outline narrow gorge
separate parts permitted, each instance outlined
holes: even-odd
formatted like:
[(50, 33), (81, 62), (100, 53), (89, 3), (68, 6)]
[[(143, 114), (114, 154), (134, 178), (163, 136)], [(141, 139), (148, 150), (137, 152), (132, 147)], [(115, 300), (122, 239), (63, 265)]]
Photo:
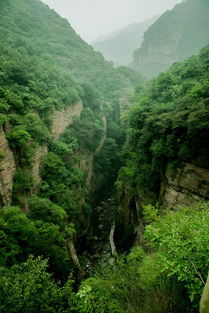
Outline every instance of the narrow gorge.
[[(197, 313), (202, 292), (207, 279), (209, 264), (209, 241), (208, 237), (209, 217), (209, 55), (208, 21), (206, 0), (186, 0), (162, 15), (152, 19), (153, 23), (145, 33), (141, 47), (134, 54), (133, 69), (123, 66), (115, 67), (76, 33), (66, 19), (62, 18), (40, 0), (1, 0), (0, 5), (0, 218), (0, 313), (11, 313)], [(207, 283), (203, 296), (201, 313), (207, 313)], [(201, 24), (197, 28), (194, 24), (201, 18)], [(191, 31), (195, 39), (191, 45)]]

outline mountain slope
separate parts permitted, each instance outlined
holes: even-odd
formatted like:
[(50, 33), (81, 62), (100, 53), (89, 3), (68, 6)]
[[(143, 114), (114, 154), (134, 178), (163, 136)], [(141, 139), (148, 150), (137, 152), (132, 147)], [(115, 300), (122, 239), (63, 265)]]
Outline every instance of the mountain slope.
[[(119, 111), (119, 98), (125, 96), (139, 76), (133, 72), (123, 68), (115, 69), (105, 60), (101, 54), (97, 53), (76, 34), (67, 21), (61, 18), (39, 0), (21, 0), (17, 2), (9, 0), (0, 3), (0, 42), (1, 54), (0, 58), (1, 110), (1, 125), (5, 128), (6, 123), (10, 124), (7, 136), (10, 140), (10, 145), (15, 151), (17, 166), (21, 167), (30, 164), (32, 161), (27, 144), (23, 153), (21, 143), (17, 144), (16, 140), (19, 133), (24, 134), (33, 141), (34, 148), (39, 145), (47, 145), (53, 137), (54, 128), (61, 135), (54, 117), (56, 111), (62, 111), (62, 122), (65, 116), (72, 119), (69, 115), (73, 109), (66, 109), (71, 105), (77, 104), (78, 112), (77, 117), (81, 112), (81, 101), (83, 102), (84, 112), (85, 119), (91, 119), (92, 124), (88, 126), (90, 132), (89, 141), (95, 142), (89, 145), (95, 148), (101, 134), (97, 128), (97, 139), (93, 138), (95, 134), (92, 125), (101, 130), (103, 123), (102, 117), (111, 113), (116, 116)], [(34, 131), (35, 124), (30, 127), (29, 122), (39, 124), (39, 129)], [(63, 125), (68, 126), (66, 120), (60, 127), (64, 130)], [(89, 116), (85, 115), (85, 110), (89, 111)]]
[[(0, 224), (3, 220), (2, 214), (6, 214), (5, 219), (10, 218), (9, 227), (13, 228), (13, 222), (18, 221), (14, 232), (10, 232), (6, 225), (0, 230), (6, 240), (2, 243), (4, 252), (0, 257), (0, 266), (12, 265), (26, 260), (29, 254), (49, 258), (49, 271), (60, 280), (66, 280), (71, 272), (77, 271), (78, 276), (82, 274), (74, 245), (79, 251), (79, 240), (88, 231), (90, 213), (92, 212), (92, 205), (90, 190), (94, 157), (102, 147), (107, 132), (116, 151), (121, 149), (116, 141), (120, 127), (118, 123), (120, 107), (120, 97), (126, 98), (139, 76), (131, 70), (124, 68), (114, 69), (101, 54), (97, 53), (76, 34), (67, 21), (63, 19), (38, 0), (5, 0), (0, 2), (0, 141)], [(111, 173), (117, 176), (118, 164)], [(116, 131), (109, 133), (116, 124)]]
[[(94, 52), (92, 47), (83, 41), (75, 32), (71, 27), (67, 20), (62, 19), (52, 10), (38, 0), (30, 1), (25, 1), (21, 0), (17, 2), (9, 0), (1, 2), (0, 6), (1, 12), (1, 41), (5, 46), (10, 45), (11, 49), (21, 50), (21, 54), (25, 53), (34, 58), (39, 57), (46, 61), (50, 62), (72, 76), (76, 76), (77, 81), (91, 83), (103, 93), (111, 97), (107, 90), (111, 91), (110, 84), (110, 77), (116, 81), (121, 80), (124, 88), (131, 86), (123, 75), (113, 70), (112, 66), (106, 62), (101, 54)], [(116, 83), (111, 87), (117, 89)], [(108, 79), (109, 83), (105, 83)]]
[(174, 9), (163, 14), (148, 30), (145, 34), (141, 48), (135, 51), (132, 67), (139, 70), (146, 76), (150, 78), (167, 69), (174, 62), (183, 60), (193, 55), (198, 53), (200, 49), (209, 43), (209, 4), (207, 0), (187, 0), (182, 3), (175, 6)]
[(96, 51), (100, 51), (104, 55), (107, 60), (112, 61), (116, 65), (127, 65), (131, 62), (132, 58), (133, 51), (139, 47), (143, 39), (144, 33), (148, 28), (151, 25), (156, 21), (157, 17), (153, 17), (153, 18), (143, 22), (139, 23), (132, 24), (121, 30), (116, 32), (113, 34), (108, 36), (104, 39), (95, 41), (92, 44)]
[[(154, 193), (158, 199), (161, 182), (168, 183), (162, 196), (177, 186), (179, 194), (185, 192), (194, 195), (195, 199), (209, 199), (209, 142), (209, 48), (205, 48), (199, 56), (195, 56), (183, 63), (176, 64), (168, 71), (146, 85), (137, 87), (133, 106), (126, 116), (127, 140), (122, 157), (121, 148), (124, 142), (124, 135), (119, 122), (120, 103), (123, 108), (130, 90), (138, 79), (137, 74), (125, 67), (115, 68), (76, 35), (68, 23), (37, 0), (1, 0), (0, 5), (0, 205), (0, 313), (75, 313), (94, 312), (125, 313), (142, 312), (163, 313), (196, 312), (203, 284), (207, 274), (209, 262), (208, 246), (209, 206), (203, 203), (194, 208), (189, 207), (179, 211), (162, 210), (160, 206), (141, 206), (146, 194), (150, 205)], [(120, 208), (116, 211), (114, 183), (122, 160), (124, 165), (121, 169), (117, 184), (119, 193)], [(143, 246), (137, 246), (127, 255), (136, 235)], [(125, 255), (120, 256), (120, 251), (125, 251)], [(146, 231), (144, 240), (144, 228), (147, 223)]]
[(190, 205), (194, 204), (202, 199), (209, 202), (209, 147), (208, 143), (209, 129), (209, 112), (208, 108), (209, 100), (209, 93), (208, 88), (209, 84), (208, 65), (209, 47), (203, 48), (198, 56), (194, 56), (183, 62), (176, 63), (166, 72), (160, 74), (157, 78), (150, 80), (144, 89), (139, 89), (135, 97), (135, 105), (130, 109), (128, 118), (127, 141), (125, 147), (126, 166), (121, 169), (120, 177), (123, 183), (131, 185), (134, 191), (129, 193), (136, 196), (140, 208), (140, 203), (152, 202), (152, 198), (163, 203), (166, 208), (176, 208), (183, 205)]

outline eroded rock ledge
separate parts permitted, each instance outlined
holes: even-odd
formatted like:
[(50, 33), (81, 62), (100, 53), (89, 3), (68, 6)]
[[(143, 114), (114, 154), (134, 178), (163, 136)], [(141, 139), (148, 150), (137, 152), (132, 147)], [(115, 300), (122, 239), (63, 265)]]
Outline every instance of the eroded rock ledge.
[(72, 124), (74, 117), (79, 117), (83, 109), (83, 105), (81, 101), (80, 102), (73, 104), (72, 104), (64, 110), (60, 111), (56, 111), (53, 115), (53, 122), (51, 132), (54, 140), (57, 140), (61, 134), (65, 131), (66, 127)]
[[(67, 127), (73, 123), (74, 116), (75, 117), (79, 117), (83, 109), (83, 105), (81, 101), (80, 102), (73, 104), (72, 104), (64, 110), (60, 111), (56, 111), (53, 115), (53, 122), (51, 131), (53, 139), (56, 140), (58, 139), (60, 135), (64, 132)], [(42, 158), (48, 153), (48, 148), (45, 144), (45, 146), (40, 146), (37, 150), (34, 156), (33, 160), (32, 172), (32, 176), (37, 186), (38, 186), (41, 181), (40, 170), (40, 166)]]
[(203, 201), (209, 201), (209, 170), (207, 169), (198, 167), (192, 164), (183, 164), (182, 168), (179, 168), (174, 171), (170, 170), (168, 166), (166, 172), (163, 182), (162, 181), (161, 189), (160, 198), (162, 199), (164, 207), (176, 209), (181, 206), (193, 205), (198, 202)]
[(33, 159), (33, 163), (32, 167), (31, 172), (33, 179), (35, 182), (37, 186), (38, 186), (41, 181), (40, 170), (40, 166), (42, 158), (48, 153), (48, 148), (45, 144), (45, 146), (41, 146), (39, 147), (34, 155)]
[(9, 206), (11, 203), (12, 195), (13, 181), (13, 177), (15, 173), (16, 169), (15, 161), (13, 153), (10, 148), (4, 131), (2, 127), (0, 129), (0, 205), (3, 206)]

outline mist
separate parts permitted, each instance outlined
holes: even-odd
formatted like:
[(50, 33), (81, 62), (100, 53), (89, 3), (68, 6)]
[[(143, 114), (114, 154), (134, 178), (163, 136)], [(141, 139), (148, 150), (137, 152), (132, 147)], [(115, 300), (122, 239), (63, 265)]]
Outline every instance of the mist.
[(78, 34), (86, 41), (90, 43), (97, 38), (105, 36), (114, 31), (136, 22), (137, 23), (145, 20), (157, 15), (161, 14), (167, 10), (171, 9), (176, 4), (182, 2), (182, 0), (104, 0), (43, 0), (43, 2), (47, 4), (63, 17), (67, 19)]

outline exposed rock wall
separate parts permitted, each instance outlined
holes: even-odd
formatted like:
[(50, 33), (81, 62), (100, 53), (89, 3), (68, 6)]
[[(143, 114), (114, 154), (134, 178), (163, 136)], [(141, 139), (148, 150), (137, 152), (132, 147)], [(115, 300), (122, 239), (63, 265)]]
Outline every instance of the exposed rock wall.
[(80, 169), (84, 171), (84, 173), (85, 171), (87, 175), (86, 178), (86, 184), (88, 188), (90, 185), (91, 180), (93, 172), (93, 165), (94, 159), (94, 155), (93, 153), (87, 156), (84, 156), (84, 154), (80, 160), (80, 164), (79, 165)]
[(135, 58), (133, 63), (133, 67), (141, 70), (143, 74), (150, 78), (151, 78), (161, 72), (166, 70), (176, 61), (180, 61), (181, 59), (176, 52), (180, 41), (182, 37), (182, 32), (180, 27), (176, 27), (175, 33), (170, 35), (167, 42), (160, 42), (156, 43), (148, 42), (144, 42), (143, 46), (144, 52), (143, 50), (143, 54), (139, 48), (138, 53), (139, 55), (135, 54)]
[(201, 298), (200, 305), (200, 313), (209, 313), (209, 274), (207, 280), (207, 281), (204, 287), (203, 293)]
[(103, 135), (99, 144), (97, 148), (94, 153), (94, 155), (98, 153), (99, 153), (103, 146), (104, 142), (106, 138), (107, 126), (107, 120), (105, 116), (102, 117), (103, 125)]
[(31, 172), (32, 174), (33, 180), (35, 181), (36, 187), (41, 181), (40, 170), (40, 166), (42, 158), (48, 153), (48, 147), (46, 146), (39, 146), (34, 156), (33, 160), (33, 164)]
[(51, 131), (54, 140), (57, 140), (61, 134), (65, 131), (66, 127), (72, 124), (74, 117), (79, 117), (83, 109), (83, 105), (82, 102), (77, 102), (79, 103), (72, 104), (64, 110), (60, 111), (56, 111), (53, 115), (53, 122)]
[(122, 225), (123, 225), (123, 231), (120, 235), (122, 238), (124, 231), (132, 226), (132, 236), (134, 236), (136, 244), (142, 244), (144, 241), (144, 225), (141, 213), (142, 213), (142, 208), (144, 204), (156, 203), (158, 201), (163, 204), (164, 207), (170, 209), (178, 210), (179, 207), (186, 206), (193, 206), (202, 201), (209, 201), (209, 169), (197, 167), (193, 164), (184, 164), (173, 171), (168, 164), (164, 177), (162, 178), (160, 194), (149, 192), (141, 187), (133, 196), (133, 191), (127, 184), (124, 188), (122, 197), (120, 202), (119, 213)]
[[(73, 123), (73, 118), (76, 117), (80, 116), (81, 113), (83, 109), (83, 105), (82, 102), (77, 102), (79, 103), (72, 104), (64, 110), (60, 111), (56, 111), (53, 115), (53, 122), (51, 131), (53, 139), (57, 140), (61, 134), (65, 131), (66, 127), (67, 127)], [(37, 187), (41, 181), (40, 170), (40, 166), (42, 158), (48, 153), (48, 148), (45, 144), (45, 146), (42, 146), (38, 147), (33, 159), (32, 172), (32, 176), (35, 182), (36, 186), (35, 185), (35, 189), (36, 191)]]
[(0, 197), (1, 197), (0, 201), (0, 205), (3, 206), (9, 206), (11, 203), (12, 195), (13, 181), (13, 177), (15, 173), (16, 169), (15, 161), (14, 156), (9, 146), (5, 133), (1, 126), (0, 131), (0, 182)]
[(180, 167), (174, 171), (170, 170), (168, 166), (161, 186), (161, 190), (160, 197), (165, 207), (170, 208), (176, 209), (180, 206), (184, 206), (193, 205), (198, 202), (203, 200), (205, 201), (209, 201), (209, 170), (207, 169), (198, 167), (192, 164), (184, 164), (181, 169)]

